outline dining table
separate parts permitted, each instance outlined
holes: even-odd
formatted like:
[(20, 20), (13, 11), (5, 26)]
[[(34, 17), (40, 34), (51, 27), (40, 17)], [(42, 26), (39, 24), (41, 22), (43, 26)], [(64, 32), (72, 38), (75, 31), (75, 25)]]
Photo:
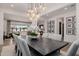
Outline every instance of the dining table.
[(35, 39), (29, 39), (28, 42), (28, 46), (32, 48), (34, 50), (39, 53), (43, 56), (48, 55), (52, 53), (55, 53), (56, 51), (60, 51), (60, 49), (61, 49), (68, 45), (68, 43), (63, 41), (59, 41), (54, 39), (46, 38), (37, 38)]

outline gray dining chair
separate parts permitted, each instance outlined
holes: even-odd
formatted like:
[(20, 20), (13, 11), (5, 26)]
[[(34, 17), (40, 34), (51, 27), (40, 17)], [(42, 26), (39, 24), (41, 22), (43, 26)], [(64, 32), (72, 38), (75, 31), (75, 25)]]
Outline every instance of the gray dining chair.
[(65, 55), (68, 56), (75, 56), (79, 47), (79, 39), (75, 40), (77, 41), (74, 41), (68, 50), (67, 54)]
[(14, 34), (13, 35), (13, 36), (15, 44), (15, 49), (16, 53), (15, 51), (16, 54), (14, 55), (19, 56), (20, 50), (20, 46), (18, 40), (18, 36)]
[(15, 45), (15, 50), (17, 56), (18, 54), (17, 43), (16, 39), (16, 35), (14, 34), (13, 34), (13, 38)]
[(63, 55), (63, 54), (58, 51), (54, 53), (53, 53), (49, 56), (75, 56), (79, 47), (79, 39), (78, 39), (72, 43), (68, 50), (66, 54)]
[[(38, 53), (30, 47), (28, 46), (29, 40), (30, 39), (27, 35), (26, 37), (24, 36), (18, 36), (20, 40), (21, 51), (22, 50), (23, 50), (22, 53), (25, 51), (24, 55), (29, 56), (29, 55), (26, 55), (26, 52), (28, 52), (28, 54), (30, 54), (32, 56), (40, 56), (40, 54)], [(24, 43), (22, 43), (22, 42), (23, 39), (23, 42), (26, 42)]]
[(26, 40), (25, 40), (20, 37), (18, 37), (18, 39), (20, 47), (21, 54), (19, 55), (24, 56), (31, 56), (31, 54), (28, 46)]

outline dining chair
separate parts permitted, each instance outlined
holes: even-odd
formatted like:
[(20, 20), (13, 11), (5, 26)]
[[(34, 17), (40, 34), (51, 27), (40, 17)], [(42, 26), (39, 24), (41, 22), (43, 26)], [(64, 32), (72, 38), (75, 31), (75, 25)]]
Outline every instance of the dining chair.
[(19, 51), (21, 51), (20, 55), (23, 56), (40, 56), (40, 54), (38, 53), (30, 47), (28, 45), (29, 39), (27, 35), (25, 39), (25, 36), (23, 39), (23, 36), (18, 36), (18, 38), (21, 50)]
[(17, 51), (17, 45), (16, 38), (15, 34), (11, 34), (13, 35), (13, 40), (15, 44), (15, 51), (17, 54), (18, 49)]
[(64, 55), (59, 52), (57, 52), (50, 55), (54, 56), (63, 56), (61, 55), (66, 56), (75, 56), (79, 47), (79, 39), (77, 39), (77, 40), (73, 42), (65, 55)]
[(31, 54), (28, 46), (26, 40), (22, 39), (24, 38), (18, 37), (20, 48), (21, 54), (19, 55), (24, 56), (30, 56)]
[(78, 40), (74, 41), (68, 50), (68, 51), (66, 55), (69, 56), (75, 56), (79, 47), (79, 39), (76, 39)]
[(65, 55), (66, 56), (75, 56), (78, 50), (79, 46), (79, 39), (78, 39), (72, 43), (67, 52)]
[(17, 39), (18, 36), (14, 34), (13, 33), (13, 37), (15, 44), (15, 46), (16, 56), (19, 56), (20, 48), (19, 44), (17, 43), (19, 43)]

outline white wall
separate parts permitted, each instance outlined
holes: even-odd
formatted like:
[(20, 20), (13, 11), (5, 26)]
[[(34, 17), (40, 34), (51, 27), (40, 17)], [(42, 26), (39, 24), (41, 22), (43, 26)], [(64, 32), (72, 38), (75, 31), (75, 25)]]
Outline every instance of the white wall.
[[(77, 3), (76, 6), (76, 36), (78, 40), (79, 38), (79, 3)], [(79, 47), (77, 53), (78, 55), (79, 53)]]
[(76, 33), (78, 40), (79, 38), (79, 3), (77, 3), (76, 6), (76, 29), (77, 29)]
[[(59, 20), (59, 18), (64, 17), (64, 41), (69, 42), (74, 42), (72, 41), (76, 40), (76, 36), (74, 35), (67, 35), (66, 32), (66, 17), (75, 16), (76, 14), (76, 10), (71, 10), (65, 13), (61, 14), (60, 14), (53, 18), (57, 18), (55, 19)], [(58, 29), (57, 27), (56, 30)], [(57, 31), (56, 33), (58, 33)], [(58, 23), (57, 22), (57, 24), (58, 24)], [(56, 25), (56, 24), (55, 23), (55, 25)]]
[[(59, 22), (61, 17), (64, 17), (64, 41), (69, 42), (74, 42), (72, 41), (76, 40), (76, 36), (74, 35), (67, 35), (66, 32), (66, 17), (75, 16), (76, 16), (76, 9), (73, 9), (69, 10), (65, 12), (60, 12), (59, 10), (60, 13), (53, 15), (52, 18), (45, 20), (44, 18), (46, 24), (48, 22), (46, 21), (53, 20), (55, 21), (55, 33), (52, 33), (52, 34), (50, 33), (52, 37), (53, 37), (53, 34), (57, 34), (56, 35), (58, 34), (59, 36), (58, 31), (58, 22)], [(46, 30), (45, 31), (47, 32), (47, 27), (45, 27)], [(44, 25), (47, 26), (47, 24)]]
[(4, 29), (3, 29), (5, 33), (6, 36), (7, 32), (7, 20), (4, 20)]
[(3, 17), (3, 13), (4, 12), (0, 11), (0, 45), (4, 44), (3, 43), (3, 24), (4, 22)]

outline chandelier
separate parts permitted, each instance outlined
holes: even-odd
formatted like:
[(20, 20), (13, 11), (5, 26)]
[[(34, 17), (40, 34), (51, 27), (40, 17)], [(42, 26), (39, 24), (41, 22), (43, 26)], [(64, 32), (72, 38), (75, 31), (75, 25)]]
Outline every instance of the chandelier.
[(46, 10), (47, 7), (46, 6), (44, 3), (30, 3), (28, 7), (27, 13), (27, 17), (31, 20), (35, 20), (39, 18), (40, 17), (42, 12)]

